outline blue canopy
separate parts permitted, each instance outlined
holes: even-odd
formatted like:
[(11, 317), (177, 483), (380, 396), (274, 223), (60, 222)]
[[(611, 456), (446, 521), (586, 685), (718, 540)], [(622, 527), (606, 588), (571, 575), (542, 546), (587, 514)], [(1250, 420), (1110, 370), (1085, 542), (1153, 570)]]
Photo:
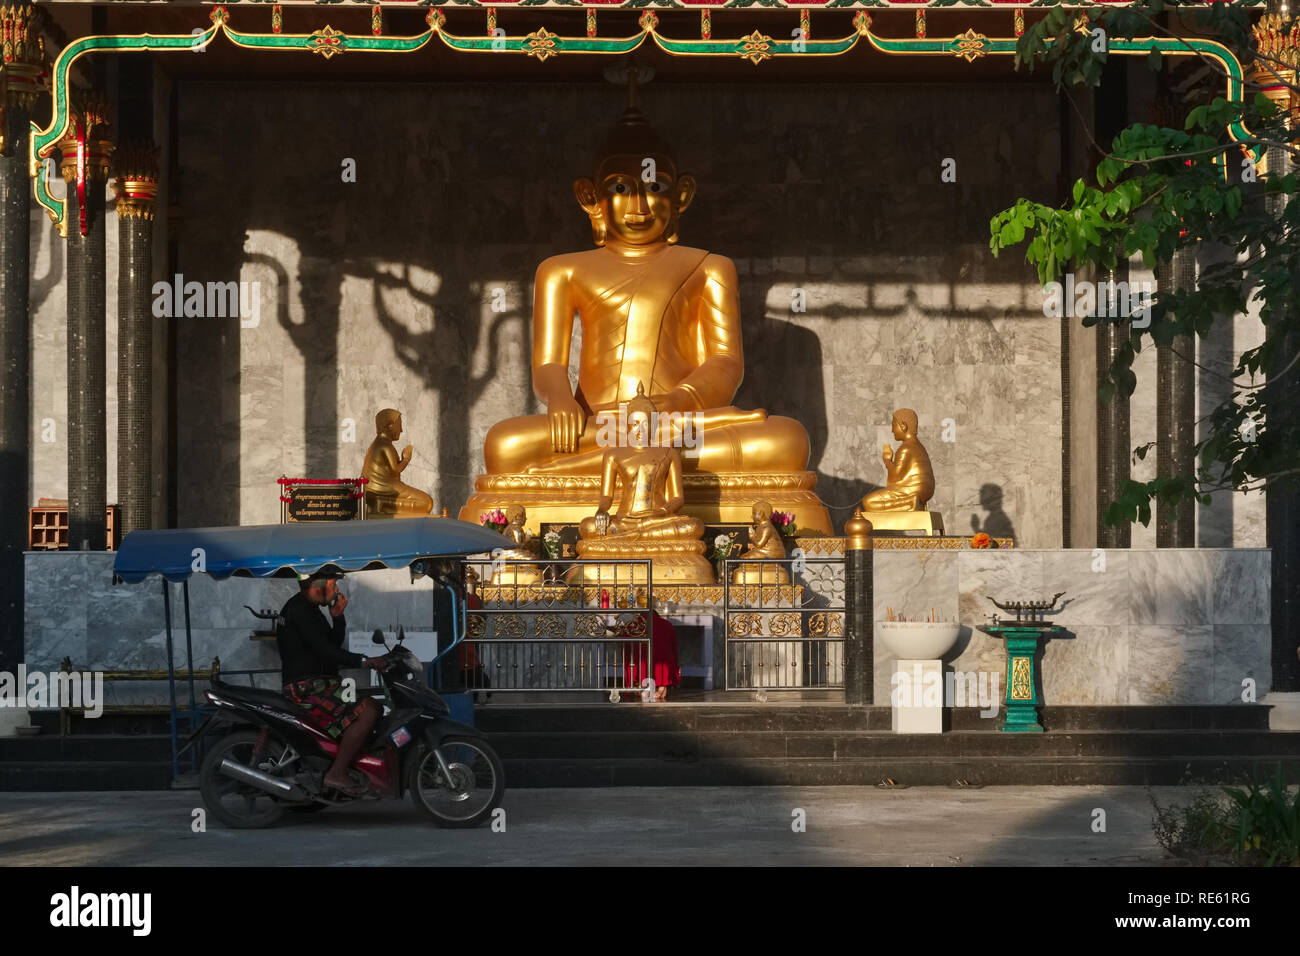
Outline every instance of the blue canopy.
[(427, 517), (420, 518), (325, 522), (303, 522), (255, 526), (135, 531), (126, 535), (118, 550), (113, 570), (120, 580), (135, 583), (156, 572), (172, 582), (186, 580), (199, 568), (218, 580), (230, 577), (287, 577), (333, 567), (343, 571), (404, 567), (421, 558), (487, 553), (504, 545), (501, 535), (472, 523), (449, 518)]

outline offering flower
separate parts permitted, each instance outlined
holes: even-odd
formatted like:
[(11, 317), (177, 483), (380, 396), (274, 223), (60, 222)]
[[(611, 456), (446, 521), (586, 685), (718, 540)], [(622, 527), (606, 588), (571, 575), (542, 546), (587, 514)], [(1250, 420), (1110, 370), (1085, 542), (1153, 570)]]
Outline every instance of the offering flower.
[(543, 545), (549, 558), (556, 559), (560, 556), (561, 550), (561, 537), (559, 533), (553, 529), (547, 531), (542, 537)]
[(502, 531), (508, 526), (508, 521), (503, 511), (498, 508), (480, 515), (480, 522), (484, 527), (489, 527), (498, 532)]
[(983, 531), (974, 535), (970, 540), (970, 546), (974, 549), (986, 549), (994, 547), (992, 537)]
[(778, 511), (774, 511), (771, 519), (772, 523), (776, 529), (781, 535), (789, 537), (794, 535), (797, 530), (793, 513)]

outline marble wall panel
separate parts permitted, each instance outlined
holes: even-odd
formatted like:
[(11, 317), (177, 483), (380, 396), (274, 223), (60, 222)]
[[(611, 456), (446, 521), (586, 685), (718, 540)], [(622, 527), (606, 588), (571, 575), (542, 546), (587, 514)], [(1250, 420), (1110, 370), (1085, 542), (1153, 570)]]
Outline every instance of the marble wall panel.
[(1206, 704), (1214, 703), (1213, 694), (1212, 628), (1208, 625), (1142, 625), (1129, 626), (1129, 657), (1128, 704), (1135, 705)]
[(1271, 553), (1267, 550), (1254, 550), (1213, 551), (1212, 566), (1212, 624), (1219, 625), (1267, 624), (1270, 619)]
[(1045, 705), (1071, 704), (1078, 705), (1123, 705), (1129, 703), (1130, 658), (1129, 628), (1125, 626), (1101, 626), (1078, 624), (1067, 628), (1064, 635), (1050, 639), (1045, 643), (1041, 663), (1042, 692)]
[(1232, 704), (1246, 702), (1245, 697), (1247, 678), (1253, 683), (1253, 699), (1258, 701), (1271, 686), (1271, 630), (1267, 623), (1239, 624), (1215, 623), (1212, 635), (1212, 681), (1209, 702), (1217, 704)]
[(1217, 567), (1216, 553), (1209, 550), (1163, 549), (1131, 552), (1129, 558), (1130, 577), (1132, 589), (1131, 622), (1136, 625), (1175, 625), (1200, 626), (1212, 623), (1212, 605)]

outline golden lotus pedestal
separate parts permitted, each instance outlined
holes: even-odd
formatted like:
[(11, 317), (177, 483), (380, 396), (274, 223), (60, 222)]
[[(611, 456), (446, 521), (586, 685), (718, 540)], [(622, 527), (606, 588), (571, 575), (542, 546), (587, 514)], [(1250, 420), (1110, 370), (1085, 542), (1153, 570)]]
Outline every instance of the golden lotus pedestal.
[(704, 557), (706, 546), (699, 540), (604, 541), (597, 539), (583, 539), (576, 544), (578, 556), (584, 562), (618, 561), (625, 560), (639, 562), (627, 564), (583, 563), (571, 569), (566, 579), (569, 584), (590, 587), (626, 588), (647, 584), (647, 567), (639, 561), (650, 560), (651, 580), (654, 587), (673, 585), (710, 585), (715, 582), (713, 567)]
[(944, 531), (941, 513), (926, 511), (908, 511), (868, 512), (864, 511), (863, 516), (871, 522), (873, 532), (888, 531), (921, 531), (930, 536), (942, 536)]
[[(833, 535), (829, 514), (815, 492), (816, 474), (807, 471), (764, 475), (689, 473), (684, 475), (685, 502), (679, 513), (699, 518), (707, 525), (731, 524), (746, 525), (751, 522), (754, 501), (766, 500), (778, 511), (791, 512), (801, 532)], [(475, 482), (475, 490), (459, 514), (459, 519), (478, 523), (482, 513), (511, 504), (521, 504), (528, 512), (527, 530), (539, 534), (541, 524), (576, 524), (593, 514), (601, 496), (600, 475), (480, 475)]]

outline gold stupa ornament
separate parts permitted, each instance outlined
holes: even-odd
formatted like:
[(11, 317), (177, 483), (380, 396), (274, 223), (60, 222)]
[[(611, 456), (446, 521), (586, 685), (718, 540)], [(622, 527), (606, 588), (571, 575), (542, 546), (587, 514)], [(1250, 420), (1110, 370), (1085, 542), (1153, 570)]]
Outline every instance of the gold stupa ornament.
[(892, 434), (899, 443), (897, 450), (886, 444), (881, 452), (888, 480), (884, 488), (868, 493), (862, 500), (861, 509), (874, 530), (918, 530), (933, 534), (942, 534), (942, 517), (937, 513), (926, 511), (924, 507), (933, 495), (935, 488), (933, 468), (928, 454), (917, 435), (919, 426), (917, 413), (910, 409), (899, 409), (892, 415)]
[[(679, 220), (695, 196), (696, 179), (679, 170), (672, 150), (650, 126), (636, 103), (635, 71), (630, 72), (630, 105), (605, 140), (591, 175), (575, 181), (574, 194), (591, 224), (595, 248), (558, 255), (543, 262), (536, 271), (532, 347), (533, 388), (546, 413), (501, 420), (487, 433), (484, 449), (486, 470), (460, 515), (465, 521), (512, 501), (526, 505), (532, 523), (578, 523), (600, 497), (607, 450), (600, 425), (604, 415), (624, 415), (641, 382), (652, 410), (653, 444), (682, 444), (683, 425), (696, 440), (681, 458), (684, 514), (711, 523), (747, 522), (753, 500), (760, 497), (795, 516), (800, 529), (831, 534), (829, 515), (814, 491), (815, 474), (807, 470), (810, 439), (798, 421), (731, 405), (744, 373), (737, 272), (730, 258), (677, 244)], [(576, 389), (570, 384), (568, 359), (576, 314), (583, 330)]]
[(363, 461), (362, 474), (367, 480), (365, 487), (366, 512), (368, 518), (419, 517), (431, 514), (433, 501), (430, 495), (403, 482), (400, 477), (412, 460), (413, 448), (409, 443), (398, 455), (394, 442), (401, 436), (403, 426), (401, 414), (397, 409), (387, 408), (378, 412), (375, 419), (376, 437), (368, 448)]

